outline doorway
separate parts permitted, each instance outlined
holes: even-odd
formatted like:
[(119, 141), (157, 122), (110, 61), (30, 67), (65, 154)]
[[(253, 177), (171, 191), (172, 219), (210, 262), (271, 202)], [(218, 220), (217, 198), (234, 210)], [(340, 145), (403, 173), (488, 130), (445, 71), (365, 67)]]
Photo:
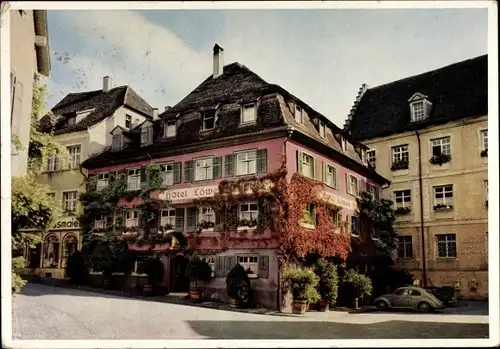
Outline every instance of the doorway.
[(189, 290), (189, 280), (186, 274), (186, 269), (189, 259), (181, 255), (177, 255), (171, 259), (170, 264), (170, 293), (187, 293)]

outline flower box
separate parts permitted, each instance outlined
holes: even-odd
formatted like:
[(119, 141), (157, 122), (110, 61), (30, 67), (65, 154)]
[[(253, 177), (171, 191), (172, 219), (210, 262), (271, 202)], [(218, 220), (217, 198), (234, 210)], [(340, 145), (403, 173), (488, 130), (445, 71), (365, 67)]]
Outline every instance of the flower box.
[(401, 170), (404, 169), (408, 169), (409, 167), (409, 162), (407, 161), (394, 161), (391, 167), (391, 171)]
[(434, 205), (433, 209), (436, 211), (442, 211), (451, 210), (453, 209), (453, 205), (439, 204), (435, 205)]
[(409, 207), (398, 207), (400, 208), (396, 208), (396, 211), (395, 209), (394, 214), (399, 215), (403, 215), (407, 214), (411, 212), (411, 208)]
[(484, 149), (486, 150), (482, 150), (480, 153), (480, 156), (483, 157), (481, 158), (488, 157), (488, 149)]
[(431, 164), (433, 164), (441, 166), (441, 165), (450, 161), (451, 161), (451, 155), (447, 154), (443, 154), (439, 155), (433, 155), (430, 160), (429, 160)]

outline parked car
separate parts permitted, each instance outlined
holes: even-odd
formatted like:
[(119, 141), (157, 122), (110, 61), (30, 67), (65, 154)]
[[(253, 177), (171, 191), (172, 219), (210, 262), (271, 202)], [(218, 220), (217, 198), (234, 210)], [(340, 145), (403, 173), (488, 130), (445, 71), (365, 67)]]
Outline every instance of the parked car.
[(386, 294), (379, 297), (374, 300), (374, 303), (379, 311), (383, 311), (389, 309), (413, 309), (418, 310), (421, 312), (428, 312), (432, 310), (440, 309), (444, 308), (444, 304), (436, 296), (422, 288), (413, 286), (405, 286), (397, 289), (391, 294)]
[(452, 307), (458, 305), (458, 301), (454, 295), (454, 288), (452, 287), (442, 287), (431, 286), (423, 288), (427, 291), (431, 293), (437, 298), (442, 301), (445, 306), (448, 307)]

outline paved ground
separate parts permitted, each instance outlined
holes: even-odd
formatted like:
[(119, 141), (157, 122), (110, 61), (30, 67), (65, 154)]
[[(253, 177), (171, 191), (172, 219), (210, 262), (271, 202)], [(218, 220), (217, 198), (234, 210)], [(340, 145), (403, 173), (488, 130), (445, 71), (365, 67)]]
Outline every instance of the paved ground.
[(477, 315), (485, 312), (484, 307), (466, 308), (442, 314), (382, 313), (368, 313), (350, 314), (345, 312), (311, 313), (300, 316), (250, 314), (129, 298), (125, 298), (97, 293), (29, 283), (21, 294), (15, 296), (13, 303), (13, 339), (200, 339), (204, 338), (219, 339), (295, 339), (336, 338), (340, 339), (359, 338), (488, 338), (488, 315)]

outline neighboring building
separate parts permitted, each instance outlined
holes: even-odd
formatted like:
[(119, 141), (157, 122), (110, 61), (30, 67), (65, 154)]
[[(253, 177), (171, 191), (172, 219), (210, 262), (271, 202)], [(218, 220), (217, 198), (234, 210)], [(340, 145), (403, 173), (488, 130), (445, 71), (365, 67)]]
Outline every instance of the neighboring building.
[(103, 77), (103, 90), (75, 93), (70, 93), (52, 108), (51, 112), (43, 117), (40, 121), (40, 129), (46, 132), (53, 131), (55, 142), (67, 147), (69, 158), (65, 159), (55, 156), (48, 158), (44, 171), (37, 177), (36, 181), (41, 184), (47, 185), (49, 189), (48, 195), (53, 195), (57, 201), (61, 203), (63, 214), (53, 228), (42, 234), (43, 242), (36, 248), (28, 252), (28, 265), (30, 272), (59, 278), (64, 276), (64, 269), (68, 255), (81, 248), (82, 240), (77, 215), (82, 213), (82, 209), (79, 200), (79, 194), (85, 191), (85, 177), (80, 165), (87, 158), (100, 152), (111, 146), (112, 140), (111, 131), (117, 127), (131, 129), (145, 120), (152, 118), (153, 108), (146, 102), (129, 86), (112, 87), (111, 77)]
[(37, 72), (48, 78), (50, 71), (50, 60), (48, 43), (47, 16), (46, 10), (10, 10), (4, 15), (10, 17), (11, 70), (10, 74), (11, 90), (11, 120), (12, 136), (18, 137), (24, 149), (17, 151), (13, 149), (11, 158), (12, 176), (21, 176), (27, 172), (28, 158), (28, 149), (30, 133), (34, 76)]
[(411, 270), (422, 285), (424, 271), (427, 276), (427, 285), (454, 286), (464, 298), (486, 298), (488, 293), (488, 115), (487, 54), (436, 70), (369, 89), (362, 88), (346, 124), (353, 138), (369, 147), (368, 160), (383, 176), (390, 179), (393, 185), (385, 191), (384, 196), (392, 198), (397, 210), (397, 232), (400, 236), (396, 264)]
[[(229, 213), (239, 222), (233, 231), (225, 231), (226, 224), (219, 224), (223, 219), (209, 207), (196, 205), (195, 199), (211, 197), (218, 191), (220, 182), (226, 179), (230, 183), (251, 178), (263, 178), (279, 169), (286, 154), (287, 181), (298, 171), (304, 176), (326, 183), (326, 193), (333, 202), (342, 208), (341, 220), (353, 222), (351, 234), (356, 235), (356, 197), (359, 191), (366, 190), (367, 186), (375, 193), (387, 181), (366, 165), (365, 149), (359, 143), (352, 143), (348, 136), (328, 119), (282, 88), (266, 82), (246, 67), (236, 63), (223, 66), (223, 51), (217, 44), (214, 48), (214, 73), (176, 105), (167, 109), (154, 122), (146, 121), (136, 129), (135, 134), (123, 134), (123, 128), (114, 129), (115, 147), (85, 161), (82, 166), (88, 170), (89, 176), (98, 176), (98, 188), (106, 185), (110, 173), (124, 173), (129, 191), (141, 188), (141, 170), (152, 162), (163, 165), (165, 190), (157, 196), (169, 199), (171, 207), (160, 207), (158, 228), (168, 225), (172, 230), (185, 234), (192, 249), (211, 264), (215, 278), (211, 281), (207, 291), (212, 298), (227, 301), (225, 275), (236, 262), (251, 270), (256, 278), (251, 283), (260, 304), (274, 308), (278, 307), (278, 261), (279, 233), (270, 222), (261, 233), (249, 221), (262, 219), (263, 208), (257, 201), (242, 202)], [(130, 245), (132, 249), (162, 253), (166, 271), (164, 285), (172, 292), (186, 292), (188, 286), (183, 275), (188, 258), (168, 244), (144, 245)], [(139, 202), (130, 198), (119, 203), (130, 208), (123, 217), (124, 231), (138, 226), (139, 214), (131, 207)], [(106, 224), (105, 217), (99, 217), (94, 227), (101, 230)], [(314, 229), (314, 213), (310, 212), (310, 228)], [(193, 241), (193, 234), (199, 227), (201, 231)], [(341, 231), (332, 223), (330, 229)]]

